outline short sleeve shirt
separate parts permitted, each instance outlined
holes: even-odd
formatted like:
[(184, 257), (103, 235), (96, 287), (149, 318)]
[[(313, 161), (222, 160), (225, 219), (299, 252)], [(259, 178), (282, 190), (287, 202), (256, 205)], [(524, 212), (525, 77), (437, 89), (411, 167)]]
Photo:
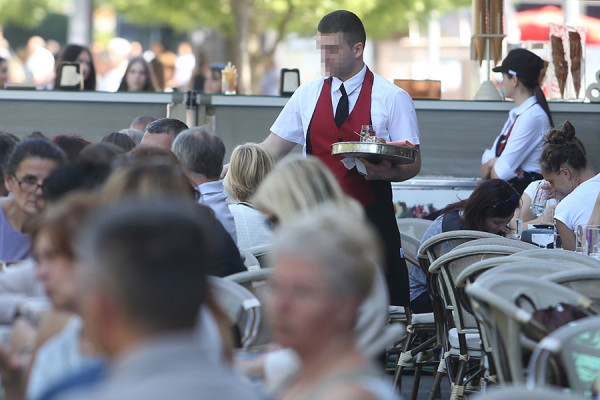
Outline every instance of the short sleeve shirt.
[[(377, 136), (389, 141), (407, 140), (416, 145), (420, 144), (417, 120), (413, 102), (408, 93), (375, 73), (371, 99), (371, 122), (375, 129)], [(326, 77), (320, 77), (303, 84), (297, 89), (281, 112), (271, 128), (271, 132), (290, 142), (304, 145), (304, 152), (306, 152), (306, 135), (319, 97)], [(350, 113), (355, 106), (366, 72), (366, 65), (358, 74), (344, 82), (344, 87), (348, 95)], [(332, 105), (334, 111), (341, 96), (340, 88), (342, 81), (334, 77), (331, 85)]]

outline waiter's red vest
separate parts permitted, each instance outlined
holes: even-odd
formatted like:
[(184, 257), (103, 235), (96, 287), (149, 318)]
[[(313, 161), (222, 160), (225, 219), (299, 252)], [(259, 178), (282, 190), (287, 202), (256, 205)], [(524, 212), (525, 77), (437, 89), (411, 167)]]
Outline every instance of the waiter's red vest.
[(359, 136), (355, 133), (361, 131), (361, 125), (371, 125), (371, 94), (374, 77), (372, 72), (367, 68), (365, 77), (356, 103), (352, 111), (340, 128), (336, 127), (331, 97), (331, 89), (332, 77), (327, 78), (324, 83), (307, 133), (307, 153), (312, 154), (321, 160), (335, 175), (343, 191), (357, 200), (364, 206), (374, 202), (374, 196), (371, 183), (358, 173), (356, 167), (349, 170), (337, 159), (331, 156), (331, 145), (336, 142), (345, 141), (359, 141)]

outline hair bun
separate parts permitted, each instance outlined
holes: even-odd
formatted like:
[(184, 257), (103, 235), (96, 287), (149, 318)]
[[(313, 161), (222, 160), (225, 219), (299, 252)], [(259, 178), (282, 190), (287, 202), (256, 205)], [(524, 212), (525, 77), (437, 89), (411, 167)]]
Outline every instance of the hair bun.
[(553, 145), (564, 145), (573, 142), (575, 138), (575, 129), (573, 125), (569, 121), (565, 121), (560, 128), (556, 128), (552, 129), (547, 133), (546, 138), (546, 142)]

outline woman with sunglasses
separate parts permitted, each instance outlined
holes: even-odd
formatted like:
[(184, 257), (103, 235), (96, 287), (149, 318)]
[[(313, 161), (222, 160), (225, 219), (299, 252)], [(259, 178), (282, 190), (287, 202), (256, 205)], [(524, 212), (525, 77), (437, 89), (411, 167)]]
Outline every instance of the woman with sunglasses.
[(530, 182), (541, 179), (538, 162), (542, 149), (542, 143), (544, 135), (553, 125), (551, 114), (545, 97), (538, 83), (540, 75), (544, 68), (544, 61), (532, 52), (524, 49), (516, 49), (511, 51), (503, 61), (501, 66), (494, 68), (493, 72), (501, 72), (503, 77), (502, 83), (506, 98), (514, 99), (515, 107), (509, 111), (509, 117), (504, 126), (501, 133), (495, 140), (491, 148), (485, 150), (481, 161), (480, 174), (483, 179), (498, 178), (509, 181), (521, 195)]
[(549, 182), (555, 195), (559, 202), (555, 210), (554, 216), (556, 227), (561, 239), (563, 248), (567, 250), (575, 250), (575, 232), (579, 224), (587, 224), (591, 216), (595, 201), (600, 191), (600, 174), (596, 175), (587, 165), (587, 157), (585, 149), (582, 143), (575, 135), (575, 129), (569, 121), (565, 121), (560, 128), (551, 129), (546, 136), (540, 161), (540, 165), (543, 177)]
[[(513, 217), (515, 211), (519, 204), (519, 195), (508, 182), (500, 179), (490, 179), (479, 184), (472, 193), (469, 198), (449, 205), (442, 211), (441, 215), (433, 222), (425, 233), (421, 241), (421, 245), (428, 239), (440, 233), (457, 230), (474, 230), (492, 233), (505, 236), (508, 229), (507, 225)], [(412, 266), (409, 272), (411, 311), (417, 313), (433, 312), (432, 306), (426, 284), (427, 278), (425, 274), (419, 267)]]
[(65, 153), (57, 146), (48, 140), (39, 138), (30, 138), (16, 145), (7, 160), (4, 179), (5, 186), (8, 192), (12, 193), (12, 197), (0, 198), (0, 260), (7, 261), (18, 261), (27, 258), (30, 254), (30, 237), (29, 232), (32, 219), (44, 207), (43, 190), (44, 181), (56, 166), (64, 162), (66, 158)]

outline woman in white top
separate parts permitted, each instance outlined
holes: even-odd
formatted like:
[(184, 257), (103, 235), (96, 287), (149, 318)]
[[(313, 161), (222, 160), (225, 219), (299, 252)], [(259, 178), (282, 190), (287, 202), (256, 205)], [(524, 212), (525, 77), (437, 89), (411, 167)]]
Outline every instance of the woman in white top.
[(229, 204), (229, 209), (234, 218), (237, 235), (237, 244), (240, 249), (247, 250), (258, 256), (267, 252), (270, 247), (272, 234), (270, 229), (266, 222), (265, 216), (250, 203), (250, 199), (254, 194), (263, 180), (273, 168), (274, 162), (271, 154), (255, 143), (248, 143), (237, 146), (232, 152), (229, 169), (223, 183), (226, 191), (233, 203)]
[(569, 250), (575, 250), (575, 231), (578, 224), (588, 224), (596, 198), (600, 192), (600, 175), (596, 175), (588, 166), (586, 152), (580, 140), (575, 137), (575, 129), (569, 121), (565, 121), (563, 125), (559, 128), (552, 129), (546, 136), (540, 163), (542, 173), (544, 177), (551, 185), (559, 202), (556, 207), (554, 216), (558, 232), (562, 241), (563, 248)]
[(511, 51), (503, 61), (501, 66), (494, 68), (493, 72), (502, 72), (505, 97), (513, 99), (516, 106), (512, 109), (500, 135), (496, 138), (491, 148), (486, 149), (482, 157), (482, 164), (480, 168), (480, 174), (483, 179), (498, 178), (509, 181), (518, 193), (522, 193), (530, 182), (541, 178), (538, 162), (541, 153), (543, 137), (553, 125), (551, 114), (546, 100), (538, 82), (544, 63), (542, 59), (530, 51), (523, 49), (516, 49)]

